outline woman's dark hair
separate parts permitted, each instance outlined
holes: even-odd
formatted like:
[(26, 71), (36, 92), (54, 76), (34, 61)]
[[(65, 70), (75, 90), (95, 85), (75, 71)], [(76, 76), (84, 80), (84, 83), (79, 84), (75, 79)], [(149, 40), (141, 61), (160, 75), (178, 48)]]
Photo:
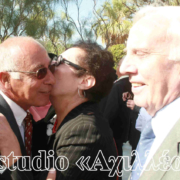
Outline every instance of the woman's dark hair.
[(91, 88), (87, 90), (85, 90), (86, 94), (86, 97), (91, 101), (99, 101), (109, 93), (112, 87), (113, 83), (116, 78), (116, 73), (115, 75), (113, 56), (109, 51), (103, 49), (101, 46), (94, 42), (88, 41), (79, 41), (70, 48), (75, 47), (76, 47), (81, 49), (85, 51), (86, 56), (79, 56), (77, 60), (78, 61), (80, 66), (85, 68), (89, 72), (87, 72), (80, 70), (77, 71), (77, 76), (81, 76), (85, 74), (86, 73), (88, 73), (94, 76), (96, 80), (96, 85)]

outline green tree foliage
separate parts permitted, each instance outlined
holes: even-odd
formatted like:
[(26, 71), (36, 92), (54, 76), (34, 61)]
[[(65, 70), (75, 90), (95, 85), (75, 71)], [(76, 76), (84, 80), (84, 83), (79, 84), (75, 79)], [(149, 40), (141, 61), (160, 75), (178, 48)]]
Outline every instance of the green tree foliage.
[[(132, 23), (131, 18), (132, 14), (129, 10), (128, 7), (124, 6), (124, 2), (125, 4), (126, 0), (120, 0), (122, 1), (116, 0), (112, 0), (112, 2), (105, 2), (102, 7), (98, 10), (97, 11), (94, 6), (94, 14), (96, 15), (97, 20), (94, 25), (93, 28), (95, 31), (98, 37), (101, 37), (103, 42), (106, 44), (106, 48), (115, 44), (120, 44), (125, 43), (125, 42), (127, 39), (129, 31), (132, 25)], [(95, 6), (96, 1), (94, 0), (94, 1)]]
[(51, 45), (54, 53), (59, 54), (63, 51), (61, 50), (65, 50), (70, 46), (71, 42), (71, 38), (74, 33), (73, 27), (72, 27), (71, 23), (68, 22), (64, 20), (57, 20), (52, 23), (53, 24), (49, 27), (46, 37), (46, 41), (47, 41), (49, 46)]
[(94, 2), (94, 12), (96, 19), (93, 24), (92, 29), (94, 33), (96, 36), (101, 38), (103, 43), (106, 45), (106, 48), (115, 44), (120, 44), (125, 43), (128, 37), (129, 31), (132, 26), (132, 21), (134, 13), (142, 7), (145, 6), (149, 5), (158, 6), (171, 5), (176, 6), (180, 5), (180, 0), (110, 0), (105, 1), (105, 2), (97, 11), (96, 6), (96, 4), (97, 0), (93, 0)]
[(26, 36), (31, 36), (37, 39), (41, 39), (51, 51), (57, 54), (61, 52), (69, 46), (70, 40), (74, 32), (71, 24), (65, 20), (60, 17), (58, 17), (55, 11), (55, 4), (59, 2), (56, 0), (0, 0), (0, 41), (2, 42), (7, 38), (11, 36), (17, 36), (21, 35)]
[(115, 44), (117, 45), (112, 45), (112, 46), (108, 48), (108, 52), (109, 50), (113, 55), (114, 60), (115, 64), (115, 70), (117, 68), (117, 64), (122, 57), (126, 54), (124, 50), (125, 49), (125, 45), (123, 44)]
[(36, 0), (0, 0), (0, 36), (1, 42), (12, 35), (17, 36), (21, 34), (27, 35), (34, 36), (36, 37), (42, 33), (42, 29), (44, 29), (47, 25), (48, 20), (50, 20), (51, 16), (51, 10), (50, 6), (52, 2), (51, 0), (40, 0), (42, 1)]
[(65, 51), (65, 50), (64, 46), (63, 46), (59, 44), (55, 44), (56, 47), (54, 49), (54, 45), (53, 45), (51, 40), (48, 40), (44, 41), (46, 40), (41, 41), (43, 40), (38, 40), (45, 48), (47, 51), (48, 52), (53, 53), (58, 55)]
[[(25, 35), (31, 36), (44, 42), (48, 48), (48, 49), (57, 54), (59, 54), (73, 43), (72, 37), (76, 34), (76, 41), (77, 39), (77, 34), (81, 40), (88, 40), (86, 39), (97, 40), (99, 37), (105, 44), (107, 49), (112, 46), (118, 44), (125, 44), (128, 37), (129, 31), (132, 25), (132, 21), (133, 15), (140, 7), (153, 4), (162, 5), (180, 5), (180, 0), (108, 0), (103, 3), (99, 9), (97, 9), (97, 0), (88, 0), (93, 2), (95, 6), (87, 8), (92, 9), (91, 16), (83, 17), (81, 11), (81, 5), (85, 0), (0, 0), (0, 42), (11, 36)], [(73, 11), (76, 11), (76, 15), (74, 18), (69, 8), (73, 5), (74, 7)]]

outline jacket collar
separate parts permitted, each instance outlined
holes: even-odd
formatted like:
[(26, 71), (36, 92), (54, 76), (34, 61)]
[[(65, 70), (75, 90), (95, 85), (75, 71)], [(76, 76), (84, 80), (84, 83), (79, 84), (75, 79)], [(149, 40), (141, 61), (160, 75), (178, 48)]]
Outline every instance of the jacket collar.
[(179, 119), (171, 130), (157, 151), (154, 155), (150, 162), (148, 164), (146, 168), (143, 172), (139, 179), (140, 180), (144, 180), (144, 179), (148, 180), (151, 179), (160, 180), (167, 172), (169, 168), (171, 168), (177, 156), (179, 156), (180, 152), (180, 130), (179, 132), (180, 124), (180, 119)]

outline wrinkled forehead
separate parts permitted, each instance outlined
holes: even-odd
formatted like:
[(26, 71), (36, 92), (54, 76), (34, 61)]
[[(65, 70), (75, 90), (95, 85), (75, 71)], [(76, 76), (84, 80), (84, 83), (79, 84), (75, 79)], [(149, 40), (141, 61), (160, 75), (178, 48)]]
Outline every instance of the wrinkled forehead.
[[(129, 36), (127, 43), (127, 48), (131, 48), (135, 47), (140, 48), (144, 48), (149, 47), (150, 44), (153, 48), (153, 46), (163, 44), (167, 41), (169, 41), (167, 38), (167, 29), (169, 24), (167, 20), (162, 18), (156, 18), (155, 20), (156, 15), (155, 17), (151, 16), (147, 17), (145, 17), (141, 19), (135, 24), (133, 26), (130, 31)], [(161, 24), (162, 23), (164, 24)]]
[(50, 59), (48, 55), (46, 50), (41, 46), (38, 44), (37, 44), (33, 43), (35, 44), (30, 44), (30, 45), (26, 47), (22, 47), (18, 46), (15, 48), (13, 48), (11, 52), (14, 56), (17, 62), (17, 63), (21, 64), (21, 67), (27, 69), (32, 69), (44, 67), (48, 66), (49, 62), (50, 64)]

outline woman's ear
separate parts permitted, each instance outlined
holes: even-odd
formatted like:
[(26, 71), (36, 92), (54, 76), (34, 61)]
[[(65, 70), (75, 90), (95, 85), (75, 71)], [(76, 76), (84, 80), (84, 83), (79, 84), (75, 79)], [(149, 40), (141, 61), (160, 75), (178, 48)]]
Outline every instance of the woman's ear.
[(0, 79), (1, 83), (4, 87), (6, 89), (10, 89), (10, 77), (8, 73), (6, 72), (0, 72)]
[(96, 81), (94, 77), (95, 76), (90, 75), (87, 75), (83, 76), (81, 80), (79, 86), (78, 84), (78, 88), (83, 90), (87, 90), (91, 88), (95, 85)]

